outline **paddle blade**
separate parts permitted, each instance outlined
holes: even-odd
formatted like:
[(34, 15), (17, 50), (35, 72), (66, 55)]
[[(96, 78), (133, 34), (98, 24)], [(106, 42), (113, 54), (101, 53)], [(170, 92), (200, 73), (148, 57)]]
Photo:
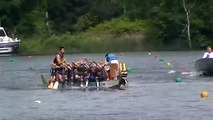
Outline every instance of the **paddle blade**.
[(46, 86), (48, 85), (48, 80), (46, 79), (45, 78), (42, 74), (41, 77), (41, 79), (43, 84)]
[(60, 82), (56, 81), (52, 89), (56, 89), (54, 90), (58, 89), (59, 83)]
[(54, 82), (50, 82), (48, 86), (48, 89), (52, 89), (54, 86)]

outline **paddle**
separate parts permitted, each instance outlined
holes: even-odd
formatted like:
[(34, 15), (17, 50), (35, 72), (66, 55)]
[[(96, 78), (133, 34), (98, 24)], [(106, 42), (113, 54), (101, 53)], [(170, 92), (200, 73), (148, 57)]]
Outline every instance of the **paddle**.
[[(50, 79), (50, 81), (48, 80), (41, 74), (42, 83), (46, 86), (47, 86), (48, 89), (57, 89), (58, 87), (58, 83), (55, 82), (54, 84)], [(49, 84), (49, 82), (50, 82), (50, 83)]]
[(73, 65), (78, 68), (79, 67), (76, 63), (72, 62)]
[(44, 76), (41, 74), (42, 83), (47, 86), (48, 84), (48, 83)]
[(52, 89), (57, 90), (59, 85), (59, 83), (60, 82), (56, 81), (53, 86)]

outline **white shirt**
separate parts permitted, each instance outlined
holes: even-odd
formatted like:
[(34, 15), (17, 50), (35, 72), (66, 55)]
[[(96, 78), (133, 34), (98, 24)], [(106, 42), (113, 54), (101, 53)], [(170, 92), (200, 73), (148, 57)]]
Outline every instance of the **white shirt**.
[(110, 68), (110, 64), (117, 64), (118, 66), (119, 62), (118, 60), (113, 60), (111, 61), (106, 65), (104, 66), (106, 67), (104, 67), (107, 72)]
[(119, 64), (118, 60), (113, 60), (109, 62), (112, 64)]
[(209, 53), (210, 52), (205, 52), (203, 56), (203, 58), (213, 58), (213, 52)]

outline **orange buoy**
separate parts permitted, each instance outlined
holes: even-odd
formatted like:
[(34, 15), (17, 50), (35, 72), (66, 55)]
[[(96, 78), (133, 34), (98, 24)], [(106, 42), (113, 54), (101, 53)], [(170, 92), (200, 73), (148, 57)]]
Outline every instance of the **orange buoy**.
[(122, 56), (124, 56), (124, 53), (122, 52), (119, 54)]
[(28, 56), (28, 59), (32, 59), (32, 56)]

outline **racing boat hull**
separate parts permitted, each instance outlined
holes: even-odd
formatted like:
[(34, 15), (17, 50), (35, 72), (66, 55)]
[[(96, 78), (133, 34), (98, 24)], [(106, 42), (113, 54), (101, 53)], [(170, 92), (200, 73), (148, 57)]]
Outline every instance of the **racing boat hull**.
[[(85, 86), (85, 83), (84, 86), (81, 86), (80, 83), (78, 83), (67, 85), (68, 84), (62, 85), (59, 83), (59, 87), (58, 85), (57, 89), (69, 89), (76, 88), (74, 89), (80, 88), (78, 89), (83, 88), (92, 89), (97, 88), (104, 89), (108, 88), (117, 89), (125, 89), (128, 85), (128, 81), (122, 78), (121, 78), (117, 80), (113, 80), (101, 81), (97, 83), (98, 82), (89, 82), (88, 86)], [(41, 75), (41, 79), (44, 86), (48, 88), (48, 86), (50, 78), (47, 77), (49, 76)], [(55, 89), (53, 88), (55, 87), (51, 88), (49, 89)]]

